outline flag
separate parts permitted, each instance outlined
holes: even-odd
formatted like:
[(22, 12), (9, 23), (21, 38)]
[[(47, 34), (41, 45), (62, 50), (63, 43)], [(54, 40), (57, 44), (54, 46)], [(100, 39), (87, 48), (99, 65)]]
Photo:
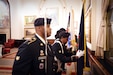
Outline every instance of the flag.
[[(70, 32), (70, 28), (69, 30), (70, 26), (70, 16), (71, 16), (69, 11), (68, 21), (67, 28), (67, 32)], [(71, 44), (71, 37), (69, 35), (67, 43), (67, 48), (70, 48)]]
[[(75, 31), (74, 24), (74, 9), (71, 9), (71, 11), (69, 13), (68, 21), (67, 30), (70, 34), (69, 38), (68, 36), (67, 48), (71, 48), (72, 51), (75, 51), (77, 47), (75, 47), (76, 45), (75, 33), (74, 29)], [(73, 63), (75, 67), (75, 69), (74, 69), (76, 73), (76, 62), (73, 62)], [(70, 64), (70, 63), (69, 62), (69, 64)]]
[[(83, 75), (83, 68), (85, 71), (86, 67), (90, 67), (89, 66), (88, 53), (87, 47), (86, 44), (85, 29), (84, 16), (84, 7), (82, 8), (81, 19), (80, 23), (79, 36), (79, 41), (78, 45), (79, 43), (78, 48), (80, 50), (84, 50), (85, 53), (83, 57), (82, 55), (82, 57), (78, 59), (77, 64), (77, 75)], [(87, 68), (87, 69), (88, 69), (89, 68)]]
[(79, 29), (80, 27), (79, 32), (79, 44), (78, 49), (83, 50), (84, 50), (84, 9), (82, 7), (81, 19), (80, 24), (80, 26)]
[[(84, 11), (82, 7), (81, 19), (80, 23), (79, 36), (78, 40), (79, 38), (78, 46), (79, 51), (80, 50), (84, 50)], [(84, 57), (82, 55), (82, 57), (78, 59), (77, 64), (77, 75), (83, 75), (84, 61)]]
[(72, 50), (76, 49), (74, 47), (76, 44), (75, 36), (75, 32), (74, 29), (75, 31), (74, 26), (74, 10), (72, 8), (71, 11), (69, 13), (68, 21), (67, 30), (70, 34), (69, 38), (68, 39), (68, 48), (71, 46), (73, 46)]
[(69, 11), (68, 21), (67, 28), (67, 32), (69, 32), (70, 22), (70, 16), (71, 16)]

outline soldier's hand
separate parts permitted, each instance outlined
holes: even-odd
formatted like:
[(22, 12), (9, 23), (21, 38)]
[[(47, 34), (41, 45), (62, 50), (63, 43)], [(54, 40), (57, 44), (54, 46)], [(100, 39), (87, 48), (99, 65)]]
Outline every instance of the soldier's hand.
[(71, 59), (73, 62), (76, 57), (77, 59), (77, 56), (76, 55), (72, 55), (71, 58)]
[(77, 57), (76, 56), (76, 55), (72, 55), (71, 58)]
[(78, 55), (78, 59), (79, 58), (84, 55), (84, 51), (80, 50), (78, 50), (76, 54), (77, 57)]

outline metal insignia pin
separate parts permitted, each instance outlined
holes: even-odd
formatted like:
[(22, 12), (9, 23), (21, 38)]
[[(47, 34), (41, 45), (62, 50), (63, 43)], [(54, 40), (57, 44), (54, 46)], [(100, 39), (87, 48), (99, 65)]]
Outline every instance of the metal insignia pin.
[(61, 50), (59, 50), (59, 53), (61, 53)]
[(44, 62), (44, 60), (41, 60), (41, 62)]
[(43, 43), (40, 43), (40, 46), (43, 46)]
[(39, 69), (43, 69), (44, 67), (44, 63), (40, 63), (39, 65)]
[(43, 56), (44, 55), (44, 51), (42, 50), (40, 50), (40, 55)]
[(16, 56), (16, 60), (20, 60), (20, 56)]

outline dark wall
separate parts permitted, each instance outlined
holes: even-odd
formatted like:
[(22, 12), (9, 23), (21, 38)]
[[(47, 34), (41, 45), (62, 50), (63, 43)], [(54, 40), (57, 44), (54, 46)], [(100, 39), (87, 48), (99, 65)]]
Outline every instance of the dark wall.
[(0, 34), (0, 44), (4, 44), (5, 41), (6, 43), (6, 34)]

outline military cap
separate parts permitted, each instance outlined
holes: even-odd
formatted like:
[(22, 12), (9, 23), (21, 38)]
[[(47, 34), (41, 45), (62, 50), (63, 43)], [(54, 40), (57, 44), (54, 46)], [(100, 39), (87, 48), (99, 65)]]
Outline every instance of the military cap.
[(65, 32), (67, 31), (63, 31), (59, 33), (59, 38), (62, 38), (60, 37), (66, 38), (67, 37), (68, 38), (70, 34), (71, 33)]
[(60, 31), (67, 31), (63, 28), (60, 28)]
[[(34, 22), (34, 26), (43, 26), (44, 24), (44, 20), (45, 18), (37, 18)], [(51, 19), (50, 18), (46, 18), (46, 22), (48, 24), (52, 23), (51, 22)]]
[(63, 28), (60, 28), (56, 33), (55, 37), (56, 39), (59, 38), (59, 33), (63, 31), (67, 31)]

